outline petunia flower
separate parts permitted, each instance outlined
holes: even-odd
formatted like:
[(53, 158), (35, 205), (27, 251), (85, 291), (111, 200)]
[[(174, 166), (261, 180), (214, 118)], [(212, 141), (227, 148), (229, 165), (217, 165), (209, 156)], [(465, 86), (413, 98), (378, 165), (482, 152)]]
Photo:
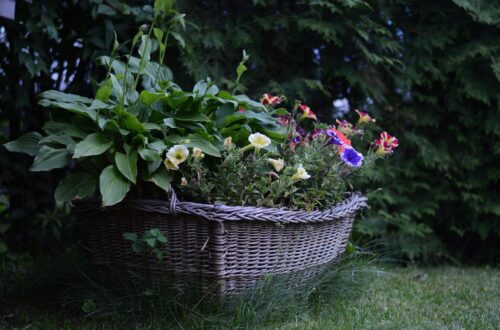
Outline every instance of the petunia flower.
[(268, 146), (272, 143), (271, 142), (270, 138), (260, 133), (253, 133), (248, 137), (248, 141), (249, 141), (251, 146), (255, 147), (256, 149), (260, 149)]
[(172, 162), (171, 161), (171, 160), (167, 158), (168, 159), (165, 159), (164, 163), (165, 167), (169, 170), (179, 170), (179, 169), (178, 165)]
[(338, 145), (339, 152), (343, 152), (345, 148), (345, 146), (350, 146), (351, 144), (351, 140), (348, 139), (343, 133), (332, 127), (328, 129), (327, 132), (330, 132), (331, 135), (336, 137), (336, 138), (340, 139), (340, 144), (336, 143), (332, 143)]
[(375, 141), (374, 143), (377, 147), (375, 154), (379, 155), (383, 155), (390, 154), (398, 147), (398, 139), (392, 136), (386, 132), (385, 131), (381, 133), (380, 138)]
[(232, 137), (230, 136), (224, 139), (223, 143), (225, 147), (228, 151), (231, 149), (232, 143)]
[(351, 167), (360, 167), (362, 164), (363, 159), (363, 155), (355, 150), (355, 149), (349, 146), (344, 147), (344, 151), (340, 154), (340, 158), (344, 161), (344, 163)]
[(167, 153), (167, 158), (171, 163), (176, 165), (177, 166), (183, 162), (187, 159), (189, 155), (189, 151), (187, 147), (184, 145), (175, 145), (169, 149)]
[(194, 147), (192, 153), (193, 158), (197, 159), (199, 158), (203, 158), (204, 156), (204, 154), (203, 154), (201, 149), (196, 147)]
[(367, 112), (363, 112), (356, 109), (355, 112), (359, 115), (358, 124), (359, 125), (371, 122), (375, 122), (376, 121), (375, 119), (370, 117), (370, 116)]
[(277, 172), (281, 171), (283, 169), (284, 165), (284, 160), (282, 159), (276, 159), (268, 158), (267, 160), (274, 168)]
[(291, 179), (294, 181), (305, 180), (310, 178), (311, 177), (303, 167), (302, 163), (301, 165), (300, 163), (297, 168), (297, 172), (293, 175)]
[(299, 119), (300, 121), (306, 118), (317, 120), (317, 116), (316, 115), (307, 105), (303, 104), (299, 105), (299, 108), (303, 113)]
[(334, 144), (339, 146), (343, 144), (343, 141), (335, 131), (331, 129), (327, 129), (329, 130), (326, 130), (326, 135), (330, 137), (329, 141), (325, 144), (329, 145)]
[(279, 97), (271, 95), (266, 93), (265, 95), (264, 93), (260, 100), (263, 105), (267, 106), (271, 105), (273, 106), (278, 104), (282, 102), (283, 98), (284, 97)]

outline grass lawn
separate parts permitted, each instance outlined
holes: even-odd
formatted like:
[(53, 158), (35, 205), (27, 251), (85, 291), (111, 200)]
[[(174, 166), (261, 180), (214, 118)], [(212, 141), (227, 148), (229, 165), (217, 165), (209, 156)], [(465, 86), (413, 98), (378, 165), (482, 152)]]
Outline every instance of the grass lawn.
[[(118, 294), (108, 291), (92, 282), (77, 281), (45, 267), (44, 269), (35, 268), (24, 277), (0, 276), (1, 307), (0, 328), (37, 329), (65, 328), (70, 329), (221, 329), (230, 328), (253, 329), (500, 329), (500, 268), (460, 268), (454, 267), (420, 268), (415, 267), (403, 268), (385, 266), (347, 258), (342, 264), (304, 289), (280, 291), (264, 287), (241, 298), (219, 303), (202, 300), (185, 300), (160, 293), (148, 292)], [(90, 311), (82, 312), (82, 305), (91, 302)]]
[(435, 268), (412, 268), (388, 268), (386, 276), (375, 279), (368, 285), (360, 290), (362, 291), (356, 299), (326, 300), (322, 306), (320, 312), (314, 315), (307, 315), (281, 325), (280, 329), (500, 329), (500, 269), (443, 267)]

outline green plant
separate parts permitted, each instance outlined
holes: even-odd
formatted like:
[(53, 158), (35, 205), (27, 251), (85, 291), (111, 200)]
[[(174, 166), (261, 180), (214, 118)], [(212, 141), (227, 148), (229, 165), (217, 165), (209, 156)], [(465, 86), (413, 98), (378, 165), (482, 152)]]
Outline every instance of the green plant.
[(154, 255), (159, 261), (163, 260), (164, 250), (160, 248), (160, 245), (167, 243), (167, 238), (160, 230), (156, 228), (152, 228), (144, 232), (142, 236), (140, 236), (136, 233), (124, 233), (123, 238), (132, 242), (132, 248), (134, 252), (139, 253), (146, 253)]
[[(172, 76), (169, 69), (161, 64), (165, 55), (167, 37), (172, 33), (170, 28), (165, 32), (154, 27), (154, 21), (164, 13), (162, 5), (155, 5), (158, 11), (152, 25), (147, 29), (141, 28), (132, 41), (131, 52), (124, 63), (116, 53), (120, 45), (116, 40), (110, 57), (102, 57), (101, 62), (107, 66), (107, 74), (93, 98), (52, 91), (42, 92), (40, 104), (50, 109), (50, 120), (44, 124), (45, 137), (36, 132), (26, 133), (17, 140), (4, 145), (10, 151), (23, 152), (35, 157), (31, 171), (47, 171), (68, 167), (72, 169), (61, 182), (55, 192), (56, 200), (63, 201), (92, 196), (99, 190), (104, 206), (113, 205), (123, 200), (129, 191), (136, 196), (152, 195), (156, 196), (160, 193), (147, 186), (149, 181), (165, 192), (170, 189), (171, 176), (163, 164), (163, 154), (169, 145), (183, 143), (190, 148), (198, 148), (208, 155), (220, 158), (223, 136), (233, 136), (235, 141), (244, 141), (253, 130), (260, 130), (278, 139), (285, 137), (285, 130), (275, 124), (279, 121), (261, 104), (243, 95), (234, 95), (218, 89), (210, 79), (198, 82), (192, 92), (186, 92), (172, 82)], [(183, 23), (183, 17), (168, 6), (169, 26)], [(151, 61), (151, 56), (157, 48), (160, 63)], [(132, 56), (132, 51), (137, 47), (138, 57)], [(244, 113), (235, 113), (235, 109), (246, 109)], [(243, 72), (239, 66), (237, 82)]]

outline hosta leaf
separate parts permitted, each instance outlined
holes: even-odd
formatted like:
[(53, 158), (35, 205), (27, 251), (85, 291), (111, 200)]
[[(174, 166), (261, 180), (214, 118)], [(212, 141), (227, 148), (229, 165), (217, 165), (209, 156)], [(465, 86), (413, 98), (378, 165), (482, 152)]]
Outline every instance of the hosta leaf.
[(188, 141), (186, 145), (193, 148), (196, 147), (200, 149), (206, 154), (217, 157), (221, 157), (221, 155), (218, 149), (210, 142), (204, 138), (200, 136), (192, 134), (190, 134), (187, 138)]
[(77, 158), (91, 156), (99, 155), (107, 151), (111, 146), (113, 142), (108, 140), (108, 139), (104, 134), (100, 133), (95, 133), (88, 136), (83, 140), (77, 144), (76, 144), (74, 152), (73, 158)]
[(96, 186), (96, 182), (95, 178), (91, 175), (87, 173), (83, 172), (71, 172), (60, 182), (55, 192), (55, 199), (59, 201), (70, 201), (74, 199), (86, 198), (87, 197), (92, 196), (95, 191)]
[(117, 168), (113, 165), (108, 165), (102, 172), (99, 179), (100, 190), (102, 197), (102, 202), (103, 206), (109, 206), (114, 205), (118, 203), (124, 199), (130, 188), (130, 182), (123, 178)]
[(137, 169), (137, 163), (138, 155), (136, 151), (133, 151), (128, 154), (125, 154), (118, 152), (115, 153), (115, 163), (117, 167), (121, 174), (122, 174), (128, 179), (135, 184), (136, 183)]
[(64, 133), (55, 133), (57, 134), (52, 134), (47, 136), (43, 138), (38, 142), (41, 144), (57, 144), (67, 146), (72, 145), (76, 143), (70, 136)]
[(30, 132), (23, 135), (16, 140), (4, 144), (4, 147), (8, 150), (12, 152), (20, 152), (25, 153), (31, 156), (35, 156), (38, 152), (40, 148), (39, 142), (42, 138), (42, 135), (37, 132)]
[(64, 133), (72, 137), (83, 139), (89, 135), (90, 134), (82, 130), (76, 126), (72, 124), (62, 123), (53, 121), (49, 121), (44, 124), (43, 128), (48, 134), (63, 133)]
[(200, 122), (209, 122), (211, 121), (210, 118), (205, 115), (201, 113), (179, 113), (181, 114), (176, 114), (175, 119), (176, 120), (181, 121)]
[(170, 174), (168, 172), (165, 167), (162, 166), (152, 175), (149, 181), (150, 181), (154, 182), (157, 186), (168, 192), (171, 186), (171, 182), (172, 178)]
[(67, 166), (71, 159), (71, 155), (69, 151), (65, 149), (56, 149), (46, 146), (42, 146), (39, 151), (30, 170), (31, 171), (48, 171), (57, 168), (61, 168)]
[(150, 91), (143, 90), (140, 94), (139, 98), (142, 103), (149, 106), (150, 105), (163, 98), (165, 98), (166, 95), (163, 93), (150, 92)]

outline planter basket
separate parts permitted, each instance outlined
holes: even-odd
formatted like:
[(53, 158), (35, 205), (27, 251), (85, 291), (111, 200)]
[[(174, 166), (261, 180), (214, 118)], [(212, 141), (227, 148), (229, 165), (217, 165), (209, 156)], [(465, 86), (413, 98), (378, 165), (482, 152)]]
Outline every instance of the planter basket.
[[(271, 208), (223, 206), (177, 201), (175, 193), (171, 192), (169, 201), (151, 200), (129, 200), (112, 207), (101, 208), (97, 201), (86, 200), (75, 202), (74, 208), (87, 233), (88, 244), (95, 262), (99, 265), (110, 266), (114, 269), (130, 271), (147, 280), (160, 280), (179, 285), (200, 285), (204, 288), (215, 287), (221, 295), (240, 291), (255, 284), (260, 277), (267, 274), (300, 274), (300, 279), (307, 279), (332, 262), (343, 252), (357, 211), (366, 206), (366, 197), (353, 193), (342, 203), (331, 209), (311, 212)], [(130, 243), (121, 236), (126, 232), (136, 232), (141, 235), (150, 228), (159, 228), (167, 236), (166, 250), (162, 261), (158, 261), (155, 257), (134, 252)]]

